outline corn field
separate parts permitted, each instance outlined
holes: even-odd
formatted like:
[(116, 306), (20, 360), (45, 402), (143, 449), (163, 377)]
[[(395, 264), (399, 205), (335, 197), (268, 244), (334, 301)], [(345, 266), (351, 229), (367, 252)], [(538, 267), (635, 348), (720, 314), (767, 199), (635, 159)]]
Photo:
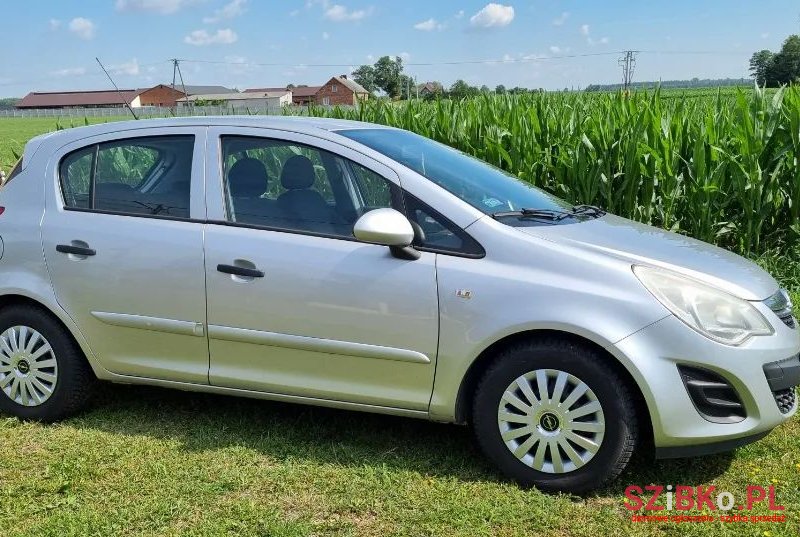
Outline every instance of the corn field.
[(659, 91), (630, 94), (574, 94), (487, 95), (465, 101), (410, 102), (401, 105), (374, 100), (354, 109), (310, 109), (309, 114), (367, 121), (404, 128), (439, 141), (501, 167), (531, 183), (572, 202), (597, 204), (621, 216), (687, 234), (749, 255), (797, 248), (800, 228), (800, 87), (768, 92), (758, 89), (692, 99), (665, 98)]

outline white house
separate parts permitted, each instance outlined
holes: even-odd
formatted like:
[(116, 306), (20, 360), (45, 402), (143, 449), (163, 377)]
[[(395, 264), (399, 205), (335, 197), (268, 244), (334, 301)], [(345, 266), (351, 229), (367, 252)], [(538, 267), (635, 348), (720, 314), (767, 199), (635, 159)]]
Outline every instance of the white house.
[(277, 91), (238, 93), (214, 94), (200, 94), (178, 99), (177, 103), (180, 108), (192, 105), (195, 106), (220, 106), (241, 109), (247, 108), (252, 109), (278, 108), (292, 104), (292, 92), (288, 90)]

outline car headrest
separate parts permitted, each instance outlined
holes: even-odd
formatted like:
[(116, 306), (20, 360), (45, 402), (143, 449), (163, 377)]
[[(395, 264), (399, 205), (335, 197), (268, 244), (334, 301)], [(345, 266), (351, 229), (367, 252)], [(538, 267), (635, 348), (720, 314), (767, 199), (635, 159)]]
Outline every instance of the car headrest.
[(316, 179), (316, 175), (311, 160), (304, 156), (300, 155), (295, 155), (287, 160), (283, 167), (281, 175), (281, 182), (283, 187), (288, 190), (295, 190), (308, 189), (312, 187)]
[(239, 197), (248, 198), (259, 197), (267, 190), (268, 184), (268, 177), (266, 169), (264, 165), (260, 160), (248, 157), (238, 160), (231, 168), (228, 173), (228, 186), (231, 196), (235, 198)]

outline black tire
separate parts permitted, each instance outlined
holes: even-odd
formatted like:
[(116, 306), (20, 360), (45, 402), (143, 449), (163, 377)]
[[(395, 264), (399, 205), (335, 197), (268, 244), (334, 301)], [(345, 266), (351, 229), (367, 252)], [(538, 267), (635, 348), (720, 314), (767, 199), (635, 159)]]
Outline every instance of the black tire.
[(37, 406), (25, 406), (13, 400), (0, 388), (0, 413), (10, 414), (22, 419), (49, 422), (57, 421), (72, 415), (79, 411), (88, 402), (96, 382), (96, 378), (81, 350), (63, 325), (48, 312), (33, 305), (13, 305), (0, 310), (0, 335), (13, 326), (27, 326), (36, 330), (46, 339), (52, 349), (58, 368), (57, 380), (49, 398)]
[[(472, 426), (477, 442), (485, 454), (505, 475), (526, 487), (534, 486), (544, 491), (560, 491), (580, 494), (600, 487), (616, 478), (627, 466), (638, 440), (637, 415), (633, 395), (626, 381), (605, 362), (608, 358), (593, 348), (563, 339), (550, 338), (517, 344), (502, 351), (480, 380), (473, 399)], [(527, 373), (542, 369), (555, 369), (572, 375), (587, 384), (602, 407), (605, 423), (605, 429), (598, 451), (584, 465), (566, 473), (552, 473), (537, 470), (518, 459), (507, 445), (501, 436), (498, 414), (499, 405), (505, 391), (514, 380)]]

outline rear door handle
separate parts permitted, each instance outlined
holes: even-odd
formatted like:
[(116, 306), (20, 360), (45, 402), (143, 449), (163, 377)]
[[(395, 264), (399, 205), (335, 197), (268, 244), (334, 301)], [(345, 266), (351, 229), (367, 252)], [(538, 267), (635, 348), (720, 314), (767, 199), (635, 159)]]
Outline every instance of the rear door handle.
[(56, 246), (56, 251), (61, 253), (77, 255), (84, 256), (92, 256), (96, 255), (96, 251), (91, 248), (66, 244), (60, 244)]
[(218, 264), (217, 269), (220, 273), (221, 272), (234, 275), (247, 277), (258, 278), (264, 277), (264, 272), (260, 270), (256, 269), (224, 264)]

